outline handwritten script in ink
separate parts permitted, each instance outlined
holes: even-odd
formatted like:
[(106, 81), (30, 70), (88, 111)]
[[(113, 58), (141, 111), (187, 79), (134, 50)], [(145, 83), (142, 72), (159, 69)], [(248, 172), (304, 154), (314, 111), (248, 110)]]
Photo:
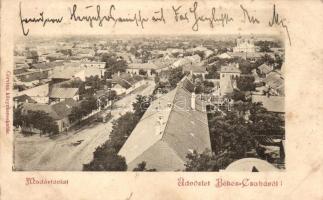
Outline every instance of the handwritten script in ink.
[[(23, 35), (26, 36), (30, 35), (31, 24), (40, 24), (44, 29), (48, 24), (57, 25), (66, 22), (69, 24), (76, 23), (82, 23), (86, 24), (91, 28), (100, 27), (104, 27), (105, 25), (112, 24), (112, 28), (116, 28), (117, 24), (132, 24), (141, 29), (145, 29), (147, 24), (156, 23), (168, 24), (169, 23), (177, 23), (178, 25), (189, 24), (193, 32), (197, 32), (206, 27), (213, 29), (222, 28), (234, 23), (248, 23), (254, 25), (265, 24), (269, 27), (279, 27), (283, 28), (291, 46), (291, 39), (286, 18), (282, 17), (278, 12), (277, 6), (274, 3), (272, 11), (272, 17), (266, 21), (262, 21), (249, 11), (244, 5), (240, 5), (238, 9), (240, 10), (242, 18), (234, 17), (227, 11), (215, 7), (211, 7), (207, 10), (199, 8), (199, 4), (196, 0), (192, 5), (170, 5), (168, 8), (162, 7), (149, 13), (146, 12), (142, 9), (137, 9), (131, 13), (119, 10), (117, 5), (113, 4), (107, 6), (105, 5), (89, 5), (81, 7), (77, 3), (67, 8), (68, 12), (63, 16), (50, 16), (45, 11), (41, 11), (28, 16), (25, 15), (25, 11), (21, 2), (19, 4), (19, 18)], [(166, 15), (165, 10), (169, 8), (171, 12)]]

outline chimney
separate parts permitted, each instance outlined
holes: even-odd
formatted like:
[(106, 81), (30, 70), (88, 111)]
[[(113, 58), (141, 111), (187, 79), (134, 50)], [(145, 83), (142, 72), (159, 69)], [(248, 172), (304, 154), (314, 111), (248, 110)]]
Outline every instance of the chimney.
[(196, 106), (196, 96), (195, 91), (194, 91), (191, 96), (191, 106), (192, 110), (195, 110)]
[(18, 102), (16, 98), (14, 101), (14, 108), (17, 109), (18, 107)]

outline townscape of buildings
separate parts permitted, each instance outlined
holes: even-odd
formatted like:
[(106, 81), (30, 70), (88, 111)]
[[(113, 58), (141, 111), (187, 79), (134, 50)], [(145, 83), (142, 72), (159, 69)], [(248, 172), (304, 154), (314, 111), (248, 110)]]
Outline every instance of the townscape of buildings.
[[(251, 35), (247, 36), (235, 36), (227, 40), (218, 40), (216, 36), (208, 38), (196, 37), (186, 37), (106, 38), (95, 37), (35, 39), (31, 41), (17, 41), (14, 53), (14, 124), (18, 129), (18, 134), (26, 134), (55, 135), (69, 132), (86, 120), (91, 124), (91, 119), (105, 116), (113, 110), (113, 103), (129, 95), (139, 88), (144, 87), (152, 80), (157, 86), (152, 94), (154, 98), (116, 155), (125, 158), (127, 170), (132, 170), (144, 161), (147, 168), (159, 171), (168, 171), (187, 170), (188, 154), (201, 154), (207, 150), (217, 154), (225, 154), (226, 150), (215, 150), (223, 147), (215, 147), (213, 120), (214, 115), (228, 117), (232, 112), (245, 119), (245, 124), (252, 124), (256, 120), (252, 118), (253, 110), (244, 107), (241, 112), (237, 107), (241, 105), (260, 103), (265, 112), (284, 119), (284, 49), (281, 41), (270, 37), (263, 39)], [(257, 171), (269, 169), (284, 169), (284, 147), (285, 135), (276, 133), (273, 127), (266, 136), (256, 140), (257, 147), (244, 155), (245, 159), (253, 158), (253, 163), (247, 170)], [(232, 162), (228, 169), (245, 169), (240, 166), (247, 164), (236, 158), (237, 162)], [(273, 126), (282, 126), (273, 122)], [(262, 149), (261, 157), (258, 150)]]

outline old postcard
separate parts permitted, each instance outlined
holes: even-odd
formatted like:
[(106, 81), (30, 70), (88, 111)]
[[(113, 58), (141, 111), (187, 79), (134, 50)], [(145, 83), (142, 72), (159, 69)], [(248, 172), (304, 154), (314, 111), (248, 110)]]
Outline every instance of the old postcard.
[(1, 0), (1, 7), (1, 174), (0, 200), (70, 199), (74, 200), (115, 199), (323, 199), (322, 147), (323, 143), (322, 126), (323, 46), (323, 0), (277, 1), (197, 1), (140, 0), (101, 1)]

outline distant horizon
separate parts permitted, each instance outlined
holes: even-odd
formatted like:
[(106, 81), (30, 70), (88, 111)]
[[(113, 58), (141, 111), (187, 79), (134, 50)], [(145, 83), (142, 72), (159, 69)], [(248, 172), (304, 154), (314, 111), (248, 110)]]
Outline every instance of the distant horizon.
[(93, 34), (89, 35), (75, 34), (52, 35), (33, 35), (26, 37), (22, 36), (16, 37), (16, 42), (31, 41), (39, 40), (54, 39), (78, 39), (76, 38), (85, 39), (97, 39), (95, 40), (104, 39), (112, 39), (119, 40), (117, 39), (142, 38), (151, 38), (149, 39), (157, 38), (161, 39), (163, 38), (180, 40), (178, 39), (212, 39), (216, 41), (232, 40), (240, 36), (245, 37), (255, 37), (256, 40), (269, 40), (267, 39), (284, 41), (283, 35), (279, 34), (255, 34), (239, 33), (233, 34), (228, 34), (143, 34), (109, 34), (105, 35), (101, 34)]

